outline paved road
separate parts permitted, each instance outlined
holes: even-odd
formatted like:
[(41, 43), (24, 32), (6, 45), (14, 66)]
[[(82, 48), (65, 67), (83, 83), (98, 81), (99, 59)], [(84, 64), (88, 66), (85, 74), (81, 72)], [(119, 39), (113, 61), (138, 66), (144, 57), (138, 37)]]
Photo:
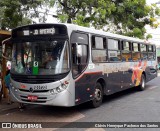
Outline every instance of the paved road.
[[(134, 89), (130, 89), (110, 96), (106, 96), (104, 99), (103, 104), (101, 107), (94, 109), (88, 107), (88, 103), (74, 107), (70, 108), (57, 107), (41, 106), (34, 105), (34, 106), (28, 105), (25, 111), (19, 111), (19, 110), (15, 108), (13, 109), (0, 111), (0, 121), (17, 122), (72, 122), (127, 122), (160, 122), (160, 77), (158, 77), (151, 81), (152, 82), (147, 83), (147, 87), (145, 91), (138, 91)], [(99, 131), (134, 131), (138, 130), (143, 131), (159, 131), (160, 129), (154, 129), (156, 128), (150, 129), (130, 128), (126, 129), (122, 128), (120, 129), (102, 128), (98, 128)], [(98, 130), (94, 128), (87, 128), (69, 129), (59, 128), (58, 130), (65, 130), (72, 131), (76, 130), (81, 131), (94, 131)], [(44, 129), (47, 131), (52, 131), (57, 129)]]

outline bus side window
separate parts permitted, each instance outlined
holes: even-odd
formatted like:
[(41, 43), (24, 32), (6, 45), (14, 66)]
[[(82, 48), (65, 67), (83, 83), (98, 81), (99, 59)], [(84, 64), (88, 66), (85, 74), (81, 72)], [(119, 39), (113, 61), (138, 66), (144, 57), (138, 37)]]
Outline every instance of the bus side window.
[(147, 46), (148, 45), (142, 44), (141, 45), (141, 56), (142, 60), (147, 60), (148, 59)]
[(106, 39), (103, 37), (96, 36), (92, 36), (92, 61), (95, 63), (99, 63), (108, 61), (107, 53), (106, 46)]
[(148, 45), (148, 60), (154, 60), (155, 59), (154, 55), (155, 56), (153, 45)]
[(137, 43), (132, 43), (132, 57), (133, 61), (137, 61), (141, 59), (140, 53), (140, 49), (139, 46), (141, 46)]
[[(128, 62), (128, 61), (132, 61), (132, 57), (131, 57), (131, 43), (127, 41), (123, 41), (123, 44), (122, 44), (122, 59), (123, 59)], [(123, 60), (122, 61), (123, 61)]]
[(156, 47), (157, 46), (153, 45), (153, 59), (156, 60)]
[(115, 61), (113, 62), (121, 61), (120, 46), (120, 41), (118, 40), (109, 38), (108, 40), (107, 38), (108, 48), (108, 53), (109, 61), (112, 61), (110, 62)]

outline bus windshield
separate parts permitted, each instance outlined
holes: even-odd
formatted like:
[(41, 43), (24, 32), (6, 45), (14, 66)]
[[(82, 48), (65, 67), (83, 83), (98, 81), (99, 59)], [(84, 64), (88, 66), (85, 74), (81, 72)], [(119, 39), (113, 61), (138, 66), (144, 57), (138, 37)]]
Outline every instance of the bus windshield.
[(52, 75), (56, 74), (65, 73), (69, 70), (69, 60), (68, 45), (68, 41), (56, 40), (54, 41), (42, 41), (30, 42), (14, 43), (13, 50), (13, 55), (12, 53), (13, 58), (12, 63), (11, 73), (25, 75)]

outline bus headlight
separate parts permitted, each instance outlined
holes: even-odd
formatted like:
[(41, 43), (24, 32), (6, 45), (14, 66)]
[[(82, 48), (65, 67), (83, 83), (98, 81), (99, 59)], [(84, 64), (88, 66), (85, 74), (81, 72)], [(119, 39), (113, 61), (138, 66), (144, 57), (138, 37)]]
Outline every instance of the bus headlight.
[(59, 94), (62, 90), (63, 91), (60, 87), (62, 86), (60, 86), (56, 88), (56, 90)]
[(60, 86), (56, 88), (57, 93), (59, 93), (66, 89), (68, 87), (64, 84), (61, 84)]
[(53, 89), (51, 89), (50, 92), (52, 95), (55, 94), (55, 90)]
[(65, 82), (61, 84), (61, 85), (55, 88), (50, 90), (50, 92), (52, 95), (55, 94), (59, 93), (63, 91), (68, 87), (69, 83), (70, 82), (66, 81)]

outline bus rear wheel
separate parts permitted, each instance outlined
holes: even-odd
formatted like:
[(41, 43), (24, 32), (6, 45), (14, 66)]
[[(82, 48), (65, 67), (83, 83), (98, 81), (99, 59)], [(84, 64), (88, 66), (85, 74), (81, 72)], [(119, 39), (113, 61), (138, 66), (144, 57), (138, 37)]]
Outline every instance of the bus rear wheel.
[(92, 99), (91, 103), (92, 107), (97, 108), (95, 107), (99, 107), (102, 103), (103, 97), (103, 91), (102, 87), (100, 83), (96, 83), (94, 95), (93, 101)]
[(146, 82), (145, 84), (145, 78), (144, 74), (142, 74), (141, 79), (140, 85), (138, 87), (139, 90), (142, 91), (145, 89)]

